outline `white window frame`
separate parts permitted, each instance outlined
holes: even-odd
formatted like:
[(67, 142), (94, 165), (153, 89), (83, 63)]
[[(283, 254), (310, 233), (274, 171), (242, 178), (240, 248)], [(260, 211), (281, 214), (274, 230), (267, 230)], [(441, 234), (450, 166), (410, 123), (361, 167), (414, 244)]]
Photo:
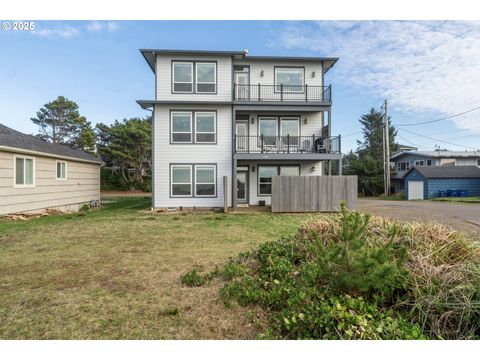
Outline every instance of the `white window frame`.
[[(13, 164), (13, 171), (14, 169), (13, 184), (14, 188), (34, 188), (36, 184), (36, 162), (34, 157), (19, 155), (14, 155)], [(16, 162), (17, 158), (19, 158), (23, 159), (23, 184), (17, 184), (16, 180)], [(26, 159), (32, 160), (32, 184), (25, 184), (26, 171), (25, 170)]]
[[(170, 167), (170, 196), (173, 198), (189, 198), (193, 197), (192, 187), (193, 183), (193, 166), (189, 164), (172, 164)], [(173, 181), (173, 174), (174, 168), (189, 168), (190, 170), (190, 182), (188, 183), (174, 183)], [(190, 185), (190, 195), (174, 195), (173, 192), (173, 184), (178, 185)]]
[[(170, 142), (173, 144), (189, 144), (193, 143), (194, 136), (193, 119), (193, 113), (190, 111), (172, 111), (170, 114)], [(173, 131), (173, 122), (174, 114), (189, 114), (190, 116), (190, 130), (189, 132), (183, 131)], [(175, 134), (190, 134), (190, 141), (174, 141), (173, 139), (173, 135)]]
[(425, 161), (423, 160), (415, 160), (415, 166), (423, 166), (425, 165)]
[[(287, 66), (280, 66), (274, 68), (274, 89), (275, 93), (280, 93), (280, 87), (281, 83), (277, 83), (277, 72), (278, 70), (291, 69), (298, 69), (302, 71), (302, 80), (301, 89), (298, 91), (289, 89), (288, 92), (291, 93), (304, 93), (305, 85), (305, 68), (301, 67)], [(288, 90), (288, 86), (292, 86), (294, 85), (283, 84)]]
[[(61, 181), (66, 181), (67, 179), (67, 166), (68, 166), (66, 161), (58, 160), (56, 160), (55, 172), (56, 174), (56, 180)], [(64, 170), (65, 176), (64, 178), (58, 177), (58, 166), (59, 162), (61, 164), (63, 163), (65, 167), (65, 172)]]
[[(196, 93), (205, 94), (215, 94), (217, 91), (217, 64), (214, 62), (205, 62), (201, 61), (199, 62), (195, 62), (195, 91)], [(205, 81), (200, 82), (198, 79), (198, 71), (197, 69), (199, 64), (202, 65), (213, 65), (214, 67), (214, 81), (212, 82), (203, 82)], [(205, 84), (209, 85), (213, 84), (214, 86), (214, 91), (199, 91), (198, 89), (198, 85), (201, 84)]]
[[(195, 197), (204, 198), (209, 198), (216, 197), (217, 195), (217, 181), (216, 166), (212, 164), (202, 164), (200, 165), (195, 165), (195, 185), (194, 183), (195, 191)], [(197, 171), (200, 167), (200, 169), (205, 168), (213, 168), (214, 174), (214, 182), (212, 183), (203, 183), (197, 182)], [(197, 192), (197, 185), (214, 185), (214, 194), (212, 195), (198, 195)]]
[[(188, 93), (186, 94), (194, 93), (195, 84), (194, 79), (195, 76), (194, 71), (194, 64), (193, 62), (183, 61), (173, 61), (172, 64), (172, 93)], [(176, 81), (175, 78), (175, 65), (177, 64), (183, 64), (190, 65), (191, 68), (192, 78), (191, 82), (180, 81)], [(176, 83), (183, 84), (192, 84), (191, 91), (181, 91), (175, 90), (175, 85)]]
[[(217, 123), (216, 112), (214, 111), (196, 111), (194, 116), (195, 134), (195, 143), (202, 144), (216, 144), (217, 140)], [(199, 114), (213, 114), (214, 122), (214, 131), (212, 132), (203, 132), (197, 131), (197, 115)], [(197, 134), (213, 134), (215, 139), (211, 142), (203, 141), (198, 141), (197, 138)]]
[(428, 166), (432, 166), (432, 160), (431, 159), (427, 159), (426, 161), (426, 165)]

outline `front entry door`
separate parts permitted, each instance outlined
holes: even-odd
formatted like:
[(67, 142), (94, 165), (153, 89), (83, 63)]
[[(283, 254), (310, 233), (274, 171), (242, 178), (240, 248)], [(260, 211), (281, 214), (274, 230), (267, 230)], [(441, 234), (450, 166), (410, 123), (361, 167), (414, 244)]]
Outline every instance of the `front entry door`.
[(246, 204), (248, 200), (247, 195), (248, 197), (248, 171), (242, 170), (243, 171), (238, 170), (237, 173), (237, 202)]

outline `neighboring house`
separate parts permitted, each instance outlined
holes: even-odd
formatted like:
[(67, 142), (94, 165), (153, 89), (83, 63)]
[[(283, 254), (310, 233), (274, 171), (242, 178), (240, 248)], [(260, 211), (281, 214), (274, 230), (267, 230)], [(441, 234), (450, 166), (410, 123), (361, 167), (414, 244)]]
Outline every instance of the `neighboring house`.
[(419, 149), (416, 147), (411, 146), (407, 145), (399, 144), (397, 145), (398, 151), (399, 152), (408, 151), (416, 151)]
[(445, 195), (448, 191), (455, 192), (464, 191), (463, 195), (472, 196), (480, 196), (480, 168), (477, 166), (451, 166), (447, 167), (435, 166), (416, 166), (409, 170), (405, 176), (405, 192), (407, 200), (426, 199), (431, 199), (441, 196), (442, 191)]
[[(340, 136), (331, 136), (331, 85), (324, 85), (324, 75), (339, 59), (322, 57), (295, 57), (249, 56), (248, 52), (163, 50), (140, 50), (155, 76), (155, 100), (137, 100), (144, 109), (153, 109), (153, 208), (181, 207), (223, 207), (225, 195), (229, 206), (266, 204), (270, 204), (272, 176), (281, 175), (322, 175), (330, 172), (332, 161), (339, 162), (337, 168), (341, 170)], [(223, 176), (229, 177), (229, 193), (224, 195)]]
[(415, 166), (425, 166), (429, 167), (442, 166), (480, 166), (480, 151), (455, 151), (437, 150), (435, 151), (405, 151), (398, 153), (391, 157), (391, 161), (394, 165), (392, 172), (392, 183), (395, 193), (405, 193), (405, 183), (404, 178), (408, 171)]
[(60, 210), (78, 210), (80, 205), (100, 200), (100, 166), (102, 162), (84, 151), (76, 150), (64, 145), (48, 143), (34, 136), (24, 134), (0, 124), (0, 215), (22, 212), (33, 212), (48, 208), (52, 208)]

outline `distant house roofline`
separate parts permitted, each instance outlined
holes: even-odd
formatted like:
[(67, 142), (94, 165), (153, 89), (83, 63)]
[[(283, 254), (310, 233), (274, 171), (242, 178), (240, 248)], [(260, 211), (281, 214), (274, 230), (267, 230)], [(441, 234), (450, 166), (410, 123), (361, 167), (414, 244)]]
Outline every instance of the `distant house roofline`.
[(413, 151), (407, 150), (409, 151), (403, 151), (396, 154), (390, 157), (390, 160), (393, 160), (401, 156), (408, 155), (427, 157), (438, 158), (457, 158), (480, 157), (480, 151), (436, 151)]
[(429, 179), (440, 179), (463, 178), (480, 178), (480, 167), (476, 166), (413, 166), (404, 176), (405, 179), (411, 172), (415, 170), (421, 174), (424, 178)]

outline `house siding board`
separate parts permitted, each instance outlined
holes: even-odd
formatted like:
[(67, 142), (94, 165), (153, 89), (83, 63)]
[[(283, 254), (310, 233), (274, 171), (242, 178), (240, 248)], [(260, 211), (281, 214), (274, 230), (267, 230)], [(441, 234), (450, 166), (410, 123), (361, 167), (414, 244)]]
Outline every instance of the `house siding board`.
[[(323, 86), (323, 79), (322, 62), (315, 63), (295, 62), (282, 62), (280, 58), (278, 61), (248, 61), (248, 57), (247, 60), (241, 61), (234, 61), (232, 65), (250, 66), (250, 84), (253, 85), (261, 84), (266, 85), (274, 85), (274, 72), (276, 67), (302, 67), (305, 69), (304, 74), (305, 84), (319, 86)], [(264, 77), (261, 76), (262, 69), (264, 72)], [(315, 77), (312, 77), (312, 72), (315, 72)]]
[(35, 187), (14, 187), (14, 153), (10, 152), (0, 151), (0, 215), (16, 212), (26, 212), (49, 208), (69, 209), (73, 210), (78, 209), (78, 205), (94, 200), (100, 200), (100, 165), (71, 161), (67, 161), (67, 180), (56, 180), (56, 163), (57, 159), (48, 157), (32, 156), (35, 160)]
[[(156, 100), (189, 101), (232, 101), (232, 64), (230, 56), (200, 56), (202, 55), (190, 56), (157, 55), (156, 72)], [(211, 61), (217, 63), (217, 90), (215, 94), (195, 93), (172, 93), (172, 61)]]
[[(231, 106), (187, 105), (177, 105), (173, 107), (167, 106), (155, 105), (155, 133), (154, 150), (156, 155), (154, 164), (155, 170), (154, 190), (155, 194), (154, 203), (154, 208), (179, 207), (223, 207), (224, 202), (223, 185), (223, 176), (227, 175), (231, 180), (232, 156), (231, 149), (232, 143), (231, 130)], [(172, 110), (217, 110), (217, 144), (170, 144), (170, 112)], [(170, 164), (217, 164), (217, 170), (216, 178), (217, 184), (217, 197), (200, 198), (196, 197), (184, 198), (170, 196)], [(231, 207), (231, 184), (229, 184), (228, 202)]]
[(480, 179), (428, 179), (427, 198), (431, 199), (439, 196), (439, 191), (441, 190), (445, 191), (450, 189), (451, 190), (467, 190), (469, 196), (480, 196)]

